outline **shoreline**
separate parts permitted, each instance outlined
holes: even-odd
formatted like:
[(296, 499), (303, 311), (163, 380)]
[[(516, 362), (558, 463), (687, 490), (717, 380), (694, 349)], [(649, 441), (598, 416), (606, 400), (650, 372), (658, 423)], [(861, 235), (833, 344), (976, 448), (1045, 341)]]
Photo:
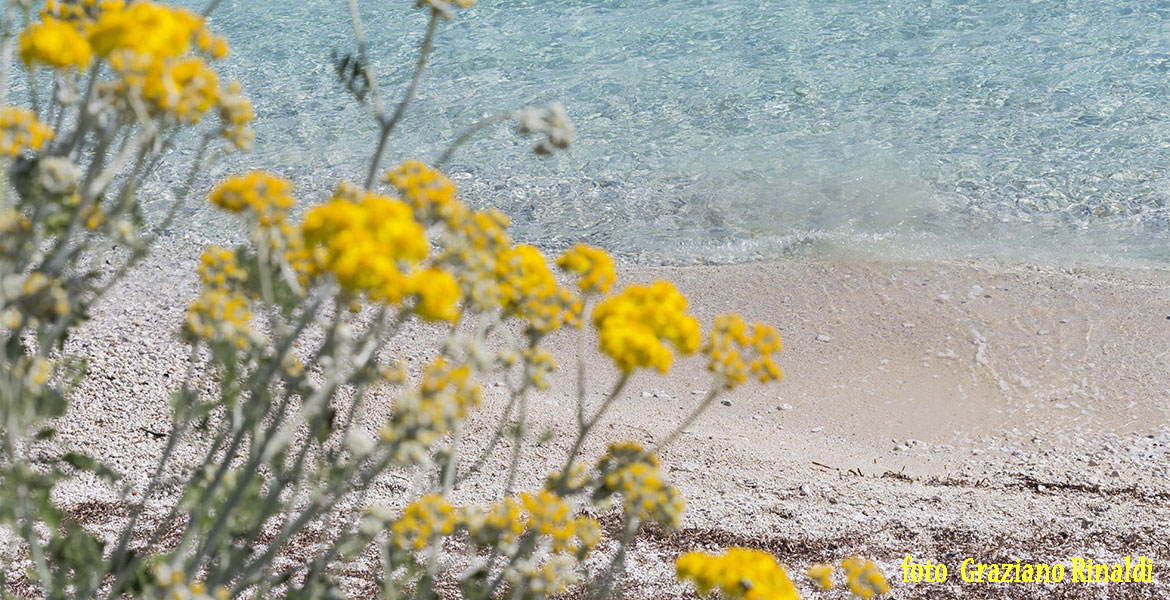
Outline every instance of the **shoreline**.
[[(779, 359), (787, 380), (769, 388), (746, 385), (716, 405), (661, 456), (664, 469), (689, 502), (682, 534), (646, 534), (632, 559), (628, 584), (633, 597), (687, 597), (671, 580), (670, 551), (705, 541), (747, 543), (789, 554), (795, 566), (857, 554), (874, 557), (893, 581), (903, 553), (942, 561), (941, 552), (967, 552), (986, 562), (1014, 553), (1035, 560), (1078, 552), (1147, 555), (1159, 566), (1170, 560), (1170, 547), (1156, 532), (1170, 530), (1170, 372), (1159, 364), (1170, 354), (1170, 271), (1050, 268), (957, 262), (890, 262), (830, 259), (711, 266), (623, 267), (618, 286), (663, 277), (675, 282), (705, 326), (715, 314), (732, 310), (777, 325), (786, 345)], [(167, 431), (168, 390), (178, 384), (187, 355), (176, 334), (187, 304), (198, 290), (194, 269), (203, 244), (190, 239), (169, 238), (120, 286), (121, 294), (104, 299), (67, 349), (90, 358), (91, 369), (60, 434), (138, 482), (165, 443), (151, 432)], [(629, 438), (647, 445), (664, 436), (695, 406), (708, 381), (701, 359), (678, 360), (669, 379), (639, 374), (584, 448), (587, 460), (599, 456), (609, 442)], [(533, 434), (519, 479), (521, 488), (534, 488), (562, 456), (572, 420), (573, 343), (557, 335), (547, 345), (565, 367), (554, 375), (551, 390), (532, 397)], [(472, 502), (495, 495), (506, 454), (499, 448), (480, 474), (458, 489), (456, 502)], [(487, 385), (482, 415), (468, 422), (472, 442), (485, 436), (503, 402), (501, 391)], [(950, 597), (958, 588), (893, 584), (895, 598)], [(59, 501), (70, 506), (114, 500), (78, 485), (65, 489)], [(594, 352), (586, 359), (594, 389), (606, 388), (613, 367)], [(391, 506), (406, 488), (397, 483), (384, 488)], [(1153, 586), (1167, 593), (1167, 579), (1156, 575)]]

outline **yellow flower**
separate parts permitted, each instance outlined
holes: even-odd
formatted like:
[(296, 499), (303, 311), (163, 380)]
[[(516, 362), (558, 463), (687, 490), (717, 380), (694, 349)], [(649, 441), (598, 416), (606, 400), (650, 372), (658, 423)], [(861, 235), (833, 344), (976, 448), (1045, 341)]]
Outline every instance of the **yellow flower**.
[(529, 599), (536, 599), (559, 596), (582, 579), (578, 569), (578, 563), (573, 557), (555, 554), (542, 561), (535, 557), (515, 562), (505, 569), (504, 576), (515, 591), (524, 590), (523, 594), (514, 597)]
[(237, 81), (231, 81), (225, 90), (219, 91), (219, 111), (222, 124), (221, 135), (225, 138), (236, 148), (243, 151), (249, 151), (256, 136), (250, 125), (256, 116), (251, 102), (241, 94), (241, 86)]
[(210, 194), (211, 203), (231, 212), (247, 212), (254, 216), (261, 226), (271, 226), (285, 221), (288, 211), (295, 203), (295, 199), (292, 195), (292, 183), (284, 178), (262, 171), (254, 171), (247, 174), (229, 178), (218, 185)]
[(542, 333), (548, 333), (567, 324), (572, 325), (579, 323), (580, 313), (583, 309), (581, 300), (569, 290), (558, 285), (543, 256), (536, 247), (521, 244), (501, 252), (497, 258), (495, 269), (499, 284), (500, 302), (505, 314), (515, 316), (527, 322), (530, 329)]
[(807, 574), (822, 590), (829, 590), (832, 586), (832, 580), (831, 576), (834, 568), (831, 564), (815, 564), (809, 567)]
[(429, 494), (421, 497), (406, 507), (401, 517), (390, 525), (391, 540), (394, 545), (403, 550), (415, 551), (424, 549), (437, 539), (451, 535), (458, 523), (456, 511), (440, 494)]
[(88, 40), (73, 25), (51, 17), (46, 17), (42, 22), (32, 24), (20, 34), (20, 55), (24, 63), (31, 67), (40, 63), (55, 68), (82, 68), (89, 64), (93, 52)]
[(118, 1), (104, 3), (97, 19), (88, 30), (89, 41), (96, 53), (104, 57), (123, 49), (139, 55), (147, 55), (161, 59), (181, 56), (190, 50), (196, 35), (203, 29), (203, 19), (186, 10), (164, 6), (151, 1), (141, 1), (128, 4)]
[(681, 494), (673, 487), (663, 481), (656, 457), (646, 454), (640, 445), (634, 442), (613, 443), (597, 465), (601, 478), (601, 484), (595, 496), (595, 500), (604, 501), (613, 495), (621, 495), (623, 509), (628, 515), (642, 521), (652, 521), (669, 528), (675, 528), (680, 524), (684, 506)]
[(342, 287), (353, 292), (368, 294), (371, 299), (396, 303), (411, 291), (411, 281), (408, 275), (413, 266), (425, 258), (429, 249), (424, 229), (414, 218), (410, 207), (400, 200), (363, 191), (347, 184), (341, 184), (330, 201), (309, 211), (302, 225), (302, 233), (305, 243), (323, 269), (333, 273)]
[(485, 510), (479, 507), (470, 507), (464, 510), (461, 519), (473, 542), (482, 548), (490, 547), (499, 548), (509, 553), (527, 529), (528, 517), (524, 511), (520, 500), (509, 496)]
[(548, 377), (557, 367), (554, 355), (541, 348), (535, 347), (525, 349), (522, 353), (526, 366), (526, 376), (538, 390), (543, 390), (549, 387)]
[(229, 48), (226, 40), (224, 37), (212, 34), (203, 27), (196, 33), (196, 43), (199, 49), (213, 59), (222, 59), (227, 57), (229, 53)]
[(497, 521), (506, 515), (512, 524), (497, 523), (494, 529), (517, 537), (527, 530), (548, 541), (550, 551), (554, 553), (572, 553), (582, 557), (600, 541), (600, 526), (595, 519), (581, 515), (576, 515), (573, 506), (564, 498), (549, 490), (534, 493), (521, 493), (518, 500), (507, 499), (491, 512)]
[(418, 298), (414, 308), (415, 312), (425, 319), (433, 321), (455, 321), (459, 316), (458, 304), (460, 297), (459, 285), (454, 276), (447, 272), (436, 268), (430, 268), (417, 272), (411, 279), (410, 287)]
[(731, 389), (744, 382), (749, 371), (762, 383), (780, 379), (783, 372), (775, 365), (772, 355), (782, 350), (781, 338), (775, 328), (761, 323), (755, 323), (750, 328), (739, 314), (726, 314), (718, 317), (703, 350), (709, 357), (708, 370), (723, 376), (724, 387)]
[(188, 308), (184, 330), (187, 335), (195, 339), (202, 339), (214, 342), (226, 342), (240, 349), (245, 349), (251, 345), (260, 343), (263, 339), (251, 326), (252, 316), (247, 299), (242, 295), (221, 289), (208, 289)]
[(800, 600), (797, 591), (784, 570), (770, 554), (756, 550), (741, 548), (730, 548), (722, 556), (696, 552), (692, 552), (682, 555), (676, 562), (678, 578), (693, 582), (699, 595), (705, 596), (716, 590), (729, 600)]
[(578, 287), (585, 293), (608, 293), (616, 279), (616, 273), (613, 258), (602, 249), (579, 243), (563, 254), (557, 260), (557, 265), (562, 269), (579, 276)]
[(601, 351), (612, 358), (620, 369), (628, 373), (638, 368), (653, 367), (663, 374), (667, 372), (674, 358), (666, 343), (671, 344), (678, 353), (691, 354), (697, 349), (700, 338), (699, 324), (695, 318), (686, 314), (687, 301), (670, 282), (659, 281), (649, 286), (636, 285), (628, 287), (620, 294), (606, 298), (593, 310), (592, 321), (598, 329)]
[(381, 431), (383, 441), (397, 445), (396, 459), (404, 463), (416, 463), (425, 456), (427, 447), (437, 438), (449, 432), (457, 422), (462, 421), (473, 407), (479, 404), (482, 390), (472, 377), (471, 367), (464, 365), (455, 365), (440, 357), (424, 370), (420, 385), (399, 397), (395, 403), (395, 412)]
[(852, 557), (841, 561), (841, 567), (845, 572), (851, 593), (860, 598), (868, 600), (874, 596), (889, 593), (889, 584), (874, 562), (870, 560), (864, 560), (858, 557)]
[(27, 390), (33, 393), (36, 393), (43, 389), (52, 373), (52, 364), (48, 359), (38, 356), (20, 360), (21, 366), (25, 367), (25, 385)]
[(182, 121), (188, 123), (198, 122), (201, 116), (217, 104), (219, 96), (218, 79), (216, 73), (212, 70), (198, 57), (153, 64), (158, 67), (148, 73), (142, 90), (143, 96), (161, 111), (172, 114)]
[(52, 129), (40, 122), (32, 111), (9, 106), (0, 108), (0, 155), (17, 156), (26, 151), (39, 151), (54, 135)]
[(227, 288), (229, 283), (246, 281), (247, 275), (238, 263), (236, 253), (229, 249), (216, 246), (209, 246), (201, 256), (198, 271), (205, 287), (212, 288)]
[(491, 209), (484, 211), (456, 210), (449, 226), (441, 229), (438, 240), (439, 254), (436, 261), (448, 267), (449, 271), (456, 275), (472, 310), (480, 313), (500, 305), (500, 291), (496, 274), (498, 261), (502, 252), (511, 246), (512, 241), (507, 232), (508, 218), (498, 210)]
[(456, 197), (456, 187), (443, 173), (416, 160), (407, 160), (397, 167), (386, 171), (383, 180), (396, 188), (403, 199), (413, 207), (417, 218), (428, 223), (444, 222), (451, 223), (466, 209)]

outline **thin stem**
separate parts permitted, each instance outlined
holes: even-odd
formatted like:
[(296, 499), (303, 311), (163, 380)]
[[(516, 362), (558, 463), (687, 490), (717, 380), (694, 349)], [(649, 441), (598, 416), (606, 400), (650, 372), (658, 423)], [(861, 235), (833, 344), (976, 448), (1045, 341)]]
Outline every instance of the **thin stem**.
[(720, 378), (704, 398), (702, 402), (690, 413), (686, 419), (678, 425), (672, 433), (645, 454), (652, 455), (657, 453), (673, 442), (691, 425), (708, 409), (723, 388), (722, 378)]
[(398, 105), (393, 115), (387, 120), (379, 119), (381, 125), (379, 140), (374, 154), (371, 161), (364, 187), (368, 189), (372, 189), (385, 149), (388, 138), (405, 113), (407, 107), (414, 97), (429, 55), (432, 49), (440, 13), (437, 9), (432, 11), (426, 34), (421, 45), (420, 52), (413, 76), (403, 99)]
[(457, 149), (472, 139), (476, 134), (489, 127), (496, 124), (513, 119), (516, 113), (510, 112), (504, 112), (487, 117), (475, 123), (463, 131), (443, 152), (435, 161), (432, 166), (437, 169), (442, 167), (452, 156)]
[(563, 477), (568, 477), (569, 470), (581, 449), (586, 438), (593, 428), (612, 404), (619, 396), (624, 389), (630, 378), (630, 373), (623, 373), (603, 403), (591, 418), (585, 421), (579, 428), (578, 435), (569, 453), (564, 467), (562, 471)]
[(211, 0), (208, 4), (204, 9), (201, 14), (203, 17), (207, 17), (212, 12), (216, 9), (221, 2), (221, 0)]
[(523, 385), (511, 394), (509, 400), (502, 413), (495, 432), (487, 447), (480, 456), (467, 470), (463, 475), (457, 478), (457, 481), (463, 479), (480, 470), (492, 453), (502, 437), (508, 422), (508, 418), (519, 399), (522, 395), (526, 394), (530, 387), (530, 383), (526, 381)]

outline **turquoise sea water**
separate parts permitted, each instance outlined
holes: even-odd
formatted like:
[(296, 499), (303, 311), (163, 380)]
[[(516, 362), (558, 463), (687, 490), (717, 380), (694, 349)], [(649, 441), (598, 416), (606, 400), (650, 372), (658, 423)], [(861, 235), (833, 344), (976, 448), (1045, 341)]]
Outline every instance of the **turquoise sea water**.
[[(387, 164), (407, 157), (433, 158), (464, 127), (487, 113), (560, 99), (567, 105), (578, 129), (578, 143), (570, 152), (545, 160), (527, 153), (530, 143), (501, 126), (457, 154), (449, 170), (471, 203), (498, 206), (513, 217), (518, 238), (554, 249), (581, 239), (611, 248), (628, 259), (644, 262), (734, 261), (846, 251), (909, 258), (985, 256), (1042, 263), (1151, 264), (1170, 258), (1170, 0), (1061, 1), (679, 0), (485, 0), (442, 26), (433, 63), (389, 153)], [(306, 204), (321, 198), (338, 178), (358, 179), (375, 140), (371, 122), (335, 81), (328, 54), (353, 49), (345, 1), (225, 0), (213, 17), (214, 27), (228, 36), (235, 50), (225, 69), (244, 83), (259, 111), (257, 152), (219, 171), (269, 167), (296, 180)], [(408, 0), (360, 1), (382, 90), (396, 97), (409, 75), (426, 19)], [(193, 218), (214, 227), (220, 218), (208, 212)]]

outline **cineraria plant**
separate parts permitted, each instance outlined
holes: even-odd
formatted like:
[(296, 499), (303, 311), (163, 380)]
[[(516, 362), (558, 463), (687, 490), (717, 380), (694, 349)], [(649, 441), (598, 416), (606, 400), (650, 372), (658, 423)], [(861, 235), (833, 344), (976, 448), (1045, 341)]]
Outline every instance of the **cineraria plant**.
[[(776, 329), (732, 315), (719, 316), (705, 336), (678, 289), (666, 281), (615, 290), (615, 261), (601, 249), (579, 244), (550, 261), (535, 247), (514, 242), (500, 211), (472, 209), (437, 167), (479, 130), (513, 120), (519, 134), (540, 136), (533, 151), (546, 153), (569, 146), (575, 133), (561, 104), (501, 113), (469, 126), (432, 165), (411, 160), (387, 169), (381, 163), (388, 142), (414, 95), (441, 24), (473, 1), (418, 0), (430, 19), (413, 76), (392, 111), (384, 100), (369, 61), (356, 1), (349, 1), (357, 52), (336, 58), (341, 82), (376, 120), (378, 135), (362, 183), (338, 182), (331, 196), (296, 218), (293, 182), (263, 171), (239, 174), (214, 186), (209, 201), (246, 221), (250, 240), (234, 248), (208, 247), (199, 261), (202, 289), (180, 327), (190, 352), (187, 376), (173, 396), (170, 433), (144, 490), (131, 492), (112, 470), (76, 450), (47, 459), (33, 450), (54, 437), (53, 421), (64, 415), (72, 388), (86, 373), (84, 359), (64, 354), (64, 342), (94, 304), (140, 262), (212, 159), (251, 146), (253, 110), (236, 83), (222, 83), (212, 64), (228, 53), (226, 41), (208, 30), (204, 16), (147, 1), (51, 0), (34, 12), (27, 2), (7, 1), (4, 11), (0, 109), (0, 153), (6, 158), (0, 210), (0, 523), (21, 537), (28, 570), (17, 574), (22, 588), (48, 598), (220, 598), (249, 597), (330, 598), (345, 595), (336, 574), (362, 554), (376, 553), (383, 568), (373, 576), (385, 597), (543, 598), (573, 588), (590, 597), (618, 596), (627, 550), (643, 525), (678, 526), (684, 500), (662, 475), (656, 455), (723, 393), (753, 378), (766, 383), (781, 377), (773, 357), (782, 347)], [(554, 331), (595, 329), (599, 351), (612, 360), (619, 374), (600, 403), (589, 403), (581, 376), (571, 449), (540, 490), (515, 490), (523, 454), (530, 392), (548, 387), (556, 361), (543, 345)], [(581, 450), (635, 372), (649, 368), (666, 375), (677, 355), (705, 353), (713, 379), (710, 394), (654, 449), (619, 441), (593, 462)], [(716, 590), (730, 598), (795, 598), (795, 588), (773, 556), (734, 548), (725, 555), (688, 554), (678, 561), (678, 574), (704, 594)], [(56, 485), (88, 470), (121, 494), (129, 510), (117, 533), (100, 535), (69, 519), (49, 498)], [(197, 131), (198, 149), (166, 215), (151, 227), (141, 218), (140, 187), (187, 131)], [(455, 506), (450, 491), (504, 440), (511, 443), (509, 466), (499, 498), (485, 505)], [(404, 467), (427, 473), (424, 493), (394, 510), (364, 500), (379, 476)], [(506, 381), (507, 402), (483, 448), (469, 446), (463, 423), (480, 405), (482, 381)], [(414, 377), (392, 353), (397, 335), (417, 321), (436, 331), (430, 362)], [(874, 564), (853, 560), (842, 563), (852, 592), (867, 598), (886, 589)], [(15, 51), (24, 67), (29, 109), (7, 105)], [(610, 510), (620, 522), (614, 545), (596, 557), (604, 532), (594, 515)], [(311, 532), (316, 538), (297, 560), (277, 560)], [(390, 403), (388, 417), (368, 423), (369, 403)], [(819, 565), (809, 575), (828, 588), (832, 567)], [(181, 477), (178, 499), (165, 504), (174, 472)], [(201, 459), (181, 464), (179, 448), (195, 448)], [(0, 568), (0, 594), (7, 596), (15, 582)], [(162, 514), (147, 516), (150, 503), (165, 502)], [(463, 554), (456, 568), (440, 555)]]

